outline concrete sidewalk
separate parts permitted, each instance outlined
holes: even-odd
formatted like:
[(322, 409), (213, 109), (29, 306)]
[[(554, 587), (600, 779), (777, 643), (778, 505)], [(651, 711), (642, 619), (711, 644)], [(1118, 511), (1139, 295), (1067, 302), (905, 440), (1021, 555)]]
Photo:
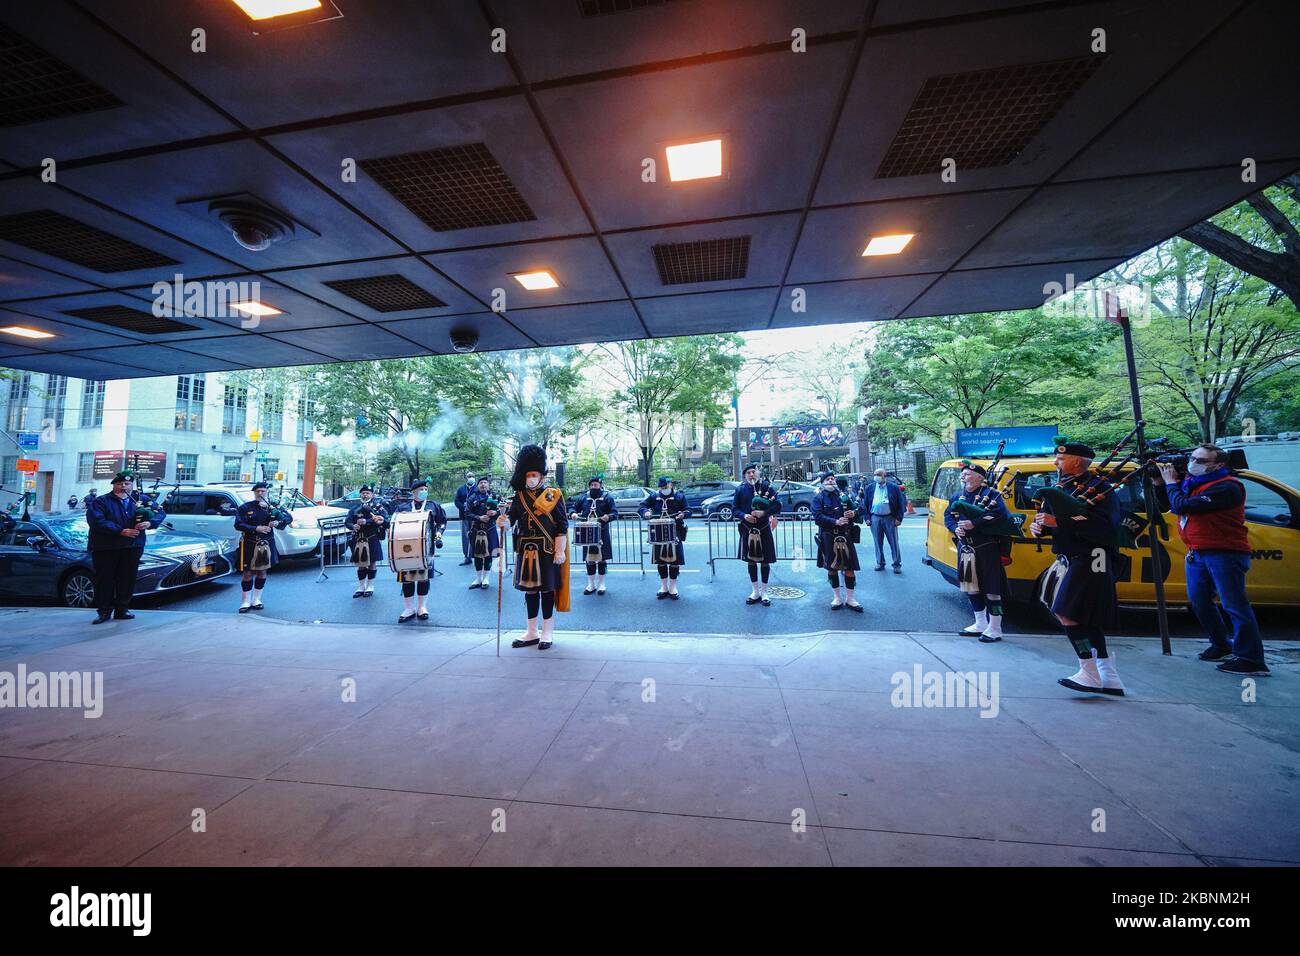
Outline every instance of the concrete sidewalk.
[[(553, 650), (503, 648), (497, 659), (493, 633), (415, 626), (311, 626), (245, 616), (156, 611), (93, 628), (87, 611), (0, 609), (0, 672), (101, 671), (104, 715), (90, 720), (78, 709), (0, 709), (0, 863), (7, 865), (499, 864), (654, 865), (1227, 865), (1300, 860), (1300, 642), (1267, 642), (1272, 677), (1257, 679), (1255, 703), (1243, 701), (1243, 683), (1194, 658), (1200, 642), (1177, 641), (1173, 658), (1162, 657), (1155, 640), (1119, 639), (1112, 646), (1130, 696), (1121, 700), (1078, 696), (1055, 684), (1074, 670), (1065, 638), (1019, 636), (990, 647), (952, 634), (835, 632), (779, 637), (576, 633), (559, 630)], [(946, 700), (975, 706), (900, 706), (896, 674), (911, 676), (919, 672), (987, 672), (991, 699)]]

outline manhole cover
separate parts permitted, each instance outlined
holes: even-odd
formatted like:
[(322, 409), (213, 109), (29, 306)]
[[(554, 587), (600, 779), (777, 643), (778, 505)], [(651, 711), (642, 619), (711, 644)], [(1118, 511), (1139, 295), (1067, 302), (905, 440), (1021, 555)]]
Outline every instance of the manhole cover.
[(801, 598), (807, 595), (805, 591), (797, 587), (780, 585), (773, 585), (768, 588), (765, 595), (774, 600), (791, 600)]

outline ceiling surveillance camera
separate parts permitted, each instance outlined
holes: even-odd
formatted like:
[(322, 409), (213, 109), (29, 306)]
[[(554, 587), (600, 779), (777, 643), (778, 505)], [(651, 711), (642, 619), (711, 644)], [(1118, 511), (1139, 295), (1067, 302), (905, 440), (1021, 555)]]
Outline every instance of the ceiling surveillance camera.
[(230, 231), (236, 242), (245, 249), (251, 251), (261, 251), (278, 241), (293, 233), (293, 223), (275, 211), (265, 207), (239, 201), (213, 202), (213, 210), (219, 219)]
[(450, 335), (451, 344), (454, 350), (459, 353), (469, 353), (474, 351), (477, 346), (479, 339), (477, 331), (471, 328), (459, 327), (451, 330)]

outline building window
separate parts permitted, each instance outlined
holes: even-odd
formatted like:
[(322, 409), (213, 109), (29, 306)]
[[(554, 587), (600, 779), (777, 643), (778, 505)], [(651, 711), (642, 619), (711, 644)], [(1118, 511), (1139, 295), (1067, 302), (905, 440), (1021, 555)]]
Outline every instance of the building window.
[(197, 472), (198, 454), (177, 453), (176, 482), (192, 482), (196, 480)]
[(282, 438), (284, 410), (285, 405), (283, 393), (275, 391), (265, 391), (262, 396), (260, 403), (259, 428), (262, 440)]
[(28, 426), (28, 403), (30, 396), (31, 372), (16, 372), (9, 382), (8, 407), (6, 419), (6, 428), (10, 431), (25, 430)]
[(298, 399), (297, 406), (296, 441), (300, 443), (314, 438), (314, 420), (316, 413), (314, 402), (308, 395)]
[(239, 481), (241, 476), (242, 460), (242, 456), (224, 456), (222, 481)]
[(255, 477), (269, 482), (275, 480), (275, 476), (279, 470), (279, 458), (267, 458), (256, 467), (258, 473)]
[(47, 421), (52, 422), (55, 428), (63, 428), (63, 417), (66, 403), (67, 377), (62, 375), (48, 374), (47, 379), (43, 418), (42, 425)]
[(246, 387), (226, 385), (224, 391), (223, 425), (222, 430), (224, 434), (244, 435), (246, 431), (247, 421), (248, 389)]
[(16, 485), (18, 478), (17, 466), (18, 456), (6, 456), (0, 464), (0, 486)]
[(297, 481), (300, 487), (305, 478), (305, 460), (299, 460), (297, 464)]
[(78, 475), (77, 480), (78, 484), (91, 482), (93, 478), (94, 452), (83, 452), (78, 454)]
[(106, 381), (88, 380), (83, 383), (83, 397), (80, 418), (80, 428), (94, 428), (101, 427), (103, 423), (104, 402), (106, 387)]
[(205, 392), (205, 380), (203, 376), (177, 376), (175, 428), (179, 430), (201, 431), (203, 423), (203, 408)]

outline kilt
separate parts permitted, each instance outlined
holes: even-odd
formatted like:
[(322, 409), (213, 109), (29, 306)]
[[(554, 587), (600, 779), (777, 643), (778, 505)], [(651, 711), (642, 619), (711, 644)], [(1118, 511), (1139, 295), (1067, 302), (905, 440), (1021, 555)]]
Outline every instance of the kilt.
[(476, 558), (492, 558), (500, 547), (500, 538), (495, 519), (486, 523), (476, 519), (470, 523), (469, 538), (470, 556)]
[(1094, 558), (1090, 553), (1073, 556), (1058, 556), (1058, 563), (1065, 563), (1064, 571), (1051, 604), (1051, 612), (1086, 626), (1094, 626), (1105, 630), (1115, 627), (1118, 615), (1118, 605), (1116, 589), (1117, 562), (1113, 558), (1113, 552), (1108, 551), (1105, 570), (1093, 571)]
[[(816, 541), (818, 545), (816, 563), (817, 567), (829, 570), (853, 572), (860, 570), (860, 564), (854, 542), (853, 529), (858, 525), (851, 524), (831, 529), (823, 528), (818, 531)], [(837, 549), (840, 556), (841, 566), (834, 567)]]
[[(737, 557), (742, 560), (765, 564), (773, 564), (776, 560), (776, 548), (773, 535), (768, 521), (764, 520), (757, 526), (741, 520), (737, 524), (739, 535)], [(756, 527), (761, 528), (761, 539), (762, 561), (751, 561), (748, 546), (749, 532)]]
[[(366, 537), (369, 547), (369, 566), (377, 563), (383, 560), (383, 544), (386, 534), (372, 534)], [(358, 545), (362, 537), (353, 533), (350, 543), (353, 556), (353, 563), (359, 564), (357, 557)]]
[[(267, 570), (277, 564), (279, 559), (278, 551), (273, 533), (263, 536), (253, 533), (243, 533), (241, 537), (236, 562), (237, 570), (241, 571), (260, 570)], [(263, 564), (261, 568), (255, 567), (257, 546), (259, 537), (269, 545), (269, 564)]]
[(519, 591), (538, 593), (559, 590), (560, 568), (555, 564), (552, 554), (546, 551), (543, 545), (546, 539), (535, 537), (524, 537), (516, 535), (514, 539), (514, 587)]
[[(958, 544), (959, 586), (964, 593), (1006, 596), (1005, 570), (1001, 559), (1002, 541), (995, 537), (975, 535), (968, 533), (964, 544)], [(968, 579), (962, 571), (963, 554), (970, 554), (972, 576)]]

